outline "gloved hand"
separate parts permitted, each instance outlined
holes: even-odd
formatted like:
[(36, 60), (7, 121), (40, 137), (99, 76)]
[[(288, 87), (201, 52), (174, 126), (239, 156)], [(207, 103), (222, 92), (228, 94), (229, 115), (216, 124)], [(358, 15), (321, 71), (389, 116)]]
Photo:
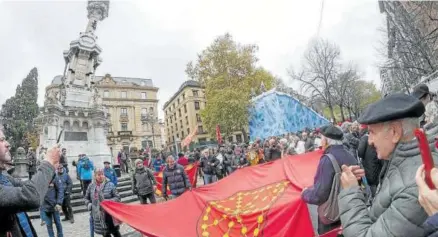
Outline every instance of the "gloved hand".
[(92, 204), (90, 202), (87, 207), (87, 210), (90, 211), (91, 211), (92, 208)]
[(59, 212), (63, 209), (62, 208), (61, 205), (58, 204), (55, 206), (55, 210)]

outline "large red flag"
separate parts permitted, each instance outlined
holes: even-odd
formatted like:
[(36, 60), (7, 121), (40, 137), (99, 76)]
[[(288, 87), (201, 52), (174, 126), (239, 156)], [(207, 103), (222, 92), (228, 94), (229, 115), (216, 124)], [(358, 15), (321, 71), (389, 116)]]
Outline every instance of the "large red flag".
[[(190, 164), (184, 167), (192, 186), (194, 188), (196, 187), (197, 179), (197, 173), (198, 163), (193, 163), (195, 164)], [(157, 189), (155, 192), (158, 196), (162, 196), (162, 185), (163, 177), (163, 173), (162, 171), (160, 172), (155, 172), (154, 175), (157, 182)], [(169, 196), (170, 195), (170, 191), (168, 191)], [(169, 190), (169, 189), (170, 188), (166, 189)]]
[(165, 237), (186, 237), (207, 236), (212, 237), (233, 236), (300, 237), (315, 236), (307, 206), (301, 199), (301, 192), (303, 187), (307, 187), (313, 185), (313, 179), (321, 154), (321, 150), (309, 153), (287, 157), (279, 160), (238, 170), (227, 177), (213, 184), (202, 186), (191, 191), (187, 191), (181, 196), (173, 200), (152, 205), (124, 204), (105, 200), (102, 205), (105, 210), (115, 218), (131, 226), (140, 232), (148, 236)]

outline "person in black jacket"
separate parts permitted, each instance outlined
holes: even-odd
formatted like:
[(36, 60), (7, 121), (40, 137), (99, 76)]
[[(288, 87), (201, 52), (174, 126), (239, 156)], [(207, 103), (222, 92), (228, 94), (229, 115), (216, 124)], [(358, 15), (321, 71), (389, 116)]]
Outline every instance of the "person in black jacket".
[(381, 170), (383, 166), (383, 161), (378, 159), (376, 151), (374, 147), (368, 144), (368, 135), (366, 132), (361, 138), (359, 143), (358, 150), (358, 155), (360, 159), (361, 157), (363, 167), (365, 171), (365, 176), (370, 187), (372, 196), (374, 196), (379, 182), (379, 177)]
[(204, 184), (209, 184), (214, 182), (217, 180), (216, 173), (216, 167), (219, 165), (220, 161), (213, 155), (209, 156), (209, 151), (210, 150), (206, 149), (202, 152), (202, 157), (199, 166), (202, 169), (204, 181)]

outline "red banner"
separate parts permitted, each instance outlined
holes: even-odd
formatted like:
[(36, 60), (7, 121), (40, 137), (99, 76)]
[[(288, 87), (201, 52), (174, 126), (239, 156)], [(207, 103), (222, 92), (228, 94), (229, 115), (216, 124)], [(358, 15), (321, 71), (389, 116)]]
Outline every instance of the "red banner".
[[(192, 186), (194, 188), (196, 187), (197, 179), (197, 173), (198, 163), (193, 163), (195, 164), (190, 164), (184, 167)], [(157, 186), (156, 195), (161, 196), (162, 196), (162, 185), (163, 177), (163, 173), (162, 171), (160, 172), (155, 172), (154, 175), (157, 182)], [(169, 190), (168, 193), (169, 195), (171, 194)], [(167, 189), (168, 191), (169, 189), (169, 188)]]
[(222, 144), (222, 136), (221, 138), (220, 128), (218, 124), (216, 127), (216, 132), (217, 140), (218, 144)]
[[(127, 224), (147, 236), (160, 237), (174, 237), (185, 236), (189, 237), (202, 236), (214, 237), (231, 236), (243, 236), (252, 237), (257, 236), (294, 237), (315, 236), (307, 205), (301, 199), (301, 192), (303, 187), (312, 186), (315, 172), (321, 155), (321, 150), (309, 153), (287, 157), (276, 161), (237, 170), (229, 176), (212, 184), (199, 187), (182, 195), (174, 200), (152, 205), (132, 205), (108, 201), (102, 203), (103, 208), (115, 218)], [(152, 218), (143, 218), (147, 216)]]

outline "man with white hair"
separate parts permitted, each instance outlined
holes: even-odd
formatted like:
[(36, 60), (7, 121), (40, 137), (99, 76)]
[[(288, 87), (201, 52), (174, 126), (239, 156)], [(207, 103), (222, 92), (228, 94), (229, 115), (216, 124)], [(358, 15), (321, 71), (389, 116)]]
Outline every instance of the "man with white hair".
[[(324, 153), (320, 160), (314, 180), (314, 185), (309, 188), (304, 188), (302, 192), (302, 198), (306, 203), (320, 206), (328, 200), (331, 192), (335, 174), (335, 163), (339, 168), (343, 165), (353, 165), (357, 164), (357, 160), (345, 149), (342, 142), (343, 136), (343, 132), (338, 128), (332, 125), (327, 125), (329, 126), (322, 127), (320, 131), (322, 135), (321, 138), (321, 144), (324, 150)], [(324, 216), (318, 215), (318, 233), (321, 235), (341, 225), (339, 220), (331, 221), (327, 220)], [(332, 161), (333, 158), (336, 161)]]
[(55, 167), (59, 165), (60, 151), (58, 147), (50, 149), (45, 160), (41, 162), (37, 173), (29, 180), (24, 182), (19, 179), (13, 178), (6, 173), (6, 167), (11, 161), (11, 157), (9, 152), (10, 146), (6, 139), (2, 129), (0, 129), (0, 215), (0, 236), (37, 236), (28, 217), (25, 212), (38, 209), (48, 190), (49, 184), (53, 179), (55, 175)]
[[(357, 182), (357, 177), (353, 174), (360, 168), (356, 166), (342, 166), (341, 184), (343, 189), (339, 195), (339, 207), (343, 229), (343, 235), (347, 237), (377, 237), (386, 236), (409, 237), (425, 235), (423, 224), (427, 217), (426, 212), (421, 207), (418, 201), (418, 188), (415, 182), (416, 170), (422, 163), (418, 142), (413, 133), (415, 129), (419, 128), (419, 118), (425, 111), (424, 103), (412, 96), (398, 93), (388, 96), (372, 104), (366, 109), (358, 120), (362, 124), (368, 125), (369, 135), (368, 140), (369, 144), (375, 147), (379, 159), (387, 161), (382, 169), (379, 184), (376, 191), (376, 195), (370, 208), (366, 204), (366, 199)], [(428, 135), (433, 136), (437, 135), (438, 127), (429, 129)], [(438, 160), (436, 152), (431, 152), (436, 164)], [(429, 138), (429, 145), (433, 146), (434, 140)]]

